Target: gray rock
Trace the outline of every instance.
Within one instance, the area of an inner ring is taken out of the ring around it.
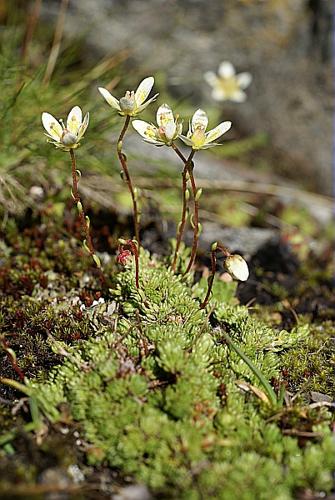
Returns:
[[[130,66],[143,76],[160,71],[165,73],[170,90],[176,97],[188,95],[196,107],[214,104],[210,97],[210,89],[202,78],[205,70],[215,70],[222,60],[230,60],[240,71],[249,70],[255,79],[247,91],[249,98],[245,104],[221,104],[224,117],[234,121],[234,130],[247,134],[266,131],[272,141],[271,160],[278,170],[293,178],[297,178],[327,194],[331,192],[332,140],[333,108],[332,104],[331,31],[332,2],[324,0],[286,0],[281,2],[254,0],[173,0],[72,0],[66,22],[66,32],[69,37],[83,36],[89,48],[87,55],[93,59],[98,55],[115,53],[126,47],[130,49]],[[44,4],[44,15],[48,17],[56,15],[58,2],[50,1]]]

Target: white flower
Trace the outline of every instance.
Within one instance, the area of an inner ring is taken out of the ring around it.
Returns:
[[[246,281],[249,276],[249,271],[248,266],[245,260],[239,255],[235,254],[236,255],[229,255],[225,260],[225,266],[229,274],[235,279],[242,281]]]
[[[68,115],[66,125],[66,127],[61,119],[59,121],[50,114],[46,112],[42,112],[42,124],[47,132],[46,136],[50,139],[48,140],[57,147],[65,151],[76,148],[80,145],[80,141],[84,134],[89,124],[89,113],[87,113],[83,120],[82,111],[79,106],[74,106]]]
[[[147,77],[140,83],[136,91],[127,91],[124,97],[118,100],[113,96],[111,94],[107,89],[100,87],[98,89],[101,94],[112,108],[116,109],[120,115],[136,116],[138,114],[142,111],[152,102],[157,98],[158,94],[146,101],[147,98],[150,93],[152,88],[154,84],[154,77]]]
[[[186,144],[191,147],[195,150],[204,149],[218,145],[217,143],[213,143],[213,141],[219,138],[231,128],[232,123],[228,121],[223,122],[213,129],[207,132],[206,131],[208,123],[208,118],[206,113],[202,110],[198,109],[194,114],[190,123],[188,132],[186,136],[180,135],[181,140]]]
[[[212,93],[213,100],[222,101],[228,100],[236,102],[243,102],[246,100],[247,96],[243,90],[249,86],[252,80],[252,75],[246,71],[237,75],[231,62],[225,61],[220,64],[218,71],[218,75],[211,71],[205,72],[204,77],[208,84],[213,88]]]
[[[156,116],[157,126],[141,120],[134,120],[132,124],[135,130],[148,142],[157,146],[168,145],[166,146],[171,146],[172,142],[178,138],[182,131],[182,124],[179,120],[178,115],[175,119],[171,109],[167,104],[163,104],[158,108]]]

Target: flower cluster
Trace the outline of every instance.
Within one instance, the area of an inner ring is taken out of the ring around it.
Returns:
[[[165,103],[158,108],[156,115],[156,124],[137,119],[132,120],[132,126],[142,137],[145,141],[156,146],[168,146],[173,148],[184,163],[183,178],[183,201],[182,220],[179,226],[175,256],[172,267],[174,270],[181,240],[186,220],[187,187],[188,175],[191,183],[194,208],[194,216],[193,221],[194,235],[190,261],[186,273],[190,270],[195,259],[201,226],[198,216],[199,212],[198,204],[202,189],[197,190],[193,174],[193,157],[196,151],[220,145],[216,141],[230,129],[232,124],[230,121],[224,121],[208,132],[208,117],[205,111],[201,109],[196,110],[189,123],[187,134],[183,135],[183,123],[179,116],[174,114],[169,105]],[[121,246],[117,261],[125,266],[131,254],[135,255],[136,265],[136,286],[139,287],[138,258],[138,249],[140,248],[139,231],[140,212],[137,203],[137,190],[133,186],[127,163],[126,156],[122,151],[122,144],[125,133],[132,118],[136,117],[151,103],[156,100],[158,94],[148,99],[154,84],[154,78],[150,76],[144,79],[135,91],[127,91],[124,96],[119,99],[115,97],[105,88],[99,87],[99,91],[109,105],[121,115],[126,117],[124,126],[119,136],[117,151],[133,201],[135,240],[127,240],[128,249]],[[42,123],[47,133],[48,140],[58,148],[70,153],[72,161],[72,173],[73,183],[72,196],[77,205],[86,237],[84,245],[97,263],[98,262],[90,235],[89,220],[84,214],[78,190],[78,174],[74,150],[79,146],[89,124],[89,112],[83,117],[80,106],[75,106],[69,113],[65,125],[62,120],[58,120],[46,112],[42,112]],[[205,74],[205,79],[213,88],[212,96],[217,100],[230,99],[241,103],[246,97],[243,89],[247,87],[251,81],[251,76],[248,72],[236,75],[233,66],[227,62],[222,62],[219,68],[217,77],[212,71]],[[249,273],[246,262],[238,255],[232,255],[226,252],[226,268],[233,278],[243,281],[247,280]],[[192,149],[187,159],[174,143],[179,139]]]

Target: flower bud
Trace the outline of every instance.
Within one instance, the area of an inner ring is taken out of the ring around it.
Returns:
[[[235,254],[236,255],[231,255],[226,258],[225,262],[225,266],[229,274],[235,279],[242,281],[246,281],[249,276],[249,271],[248,266],[245,260],[239,255]]]

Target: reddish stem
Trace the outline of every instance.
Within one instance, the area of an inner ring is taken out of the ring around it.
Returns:
[[[219,250],[223,253],[225,257],[228,257],[230,254],[229,250],[224,246],[223,247],[222,243],[217,242],[212,245],[211,252],[211,274],[208,279],[208,286],[206,295],[203,301],[200,306],[200,309],[204,309],[207,305],[209,301],[212,290],[213,285],[215,276],[217,259],[216,258],[216,252]]]
[[[188,160],[188,171],[190,179],[192,191],[194,208],[193,217],[193,225],[194,229],[193,234],[193,240],[191,254],[190,258],[189,263],[185,272],[184,275],[188,273],[192,267],[195,260],[197,251],[199,235],[199,203],[197,199],[197,190],[193,173],[193,162],[191,161],[194,154],[194,150],[193,149]]]
[[[132,180],[128,169],[126,157],[122,151],[122,142],[129,125],[130,121],[130,117],[131,116],[127,115],[117,143],[117,151],[118,157],[122,167],[122,169],[126,177],[126,181],[131,195],[133,205],[134,227],[135,237],[137,241],[140,247],[140,236],[139,221],[140,217],[137,202],[137,200],[133,186]]]
[[[78,187],[78,180],[76,162],[75,154],[73,150],[74,149],[70,149],[70,153],[72,164],[72,191],[73,199],[76,204],[80,203],[82,208],[83,209],[78,209],[79,214],[79,218],[84,232],[87,245],[91,256],[95,255],[95,250],[93,244],[90,232],[90,228],[85,215],[83,205],[79,194]]]
[[[184,168],[182,172],[182,209],[180,223],[178,224],[176,240],[176,245],[172,265],[172,270],[175,271],[177,259],[178,257],[180,246],[186,223],[187,205],[186,188],[187,190],[187,160],[184,156],[175,145],[173,142],[172,147],[180,158],[181,158],[184,163]]]
[[[16,360],[13,356],[8,350],[10,347],[7,342],[4,338],[1,338],[1,342],[2,346],[6,353],[12,367],[18,376],[21,382],[22,381],[23,381],[25,377],[24,373],[18,365]]]

